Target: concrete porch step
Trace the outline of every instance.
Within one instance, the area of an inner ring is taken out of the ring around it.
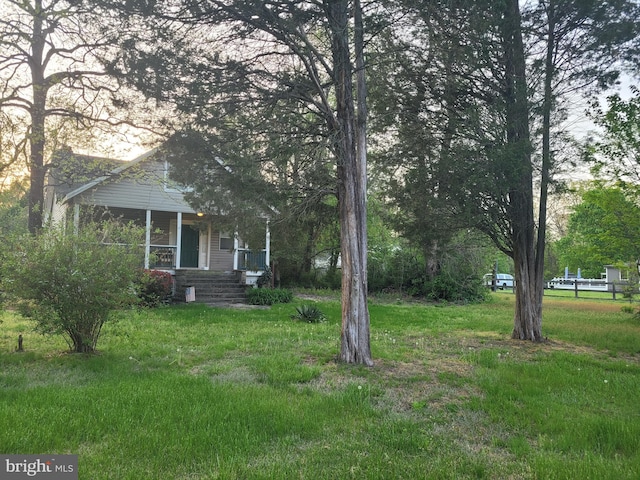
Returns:
[[[180,270],[176,272],[176,291],[174,296],[174,300],[183,302],[186,301],[185,292],[187,287],[193,287],[195,290],[195,302],[215,305],[233,303],[246,303],[246,287],[241,281],[241,275],[234,273],[225,273],[195,270]]]

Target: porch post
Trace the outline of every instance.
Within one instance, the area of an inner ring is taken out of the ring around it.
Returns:
[[[269,268],[270,264],[270,235],[269,220],[267,220],[266,224],[266,228],[265,249],[265,263],[267,268]]]
[[[80,207],[79,203],[74,203],[74,214],[73,218],[74,234],[78,234],[79,230],[80,218]]]
[[[146,210],[146,214],[145,237],[145,253],[144,268],[149,270],[150,262],[150,253],[151,231],[151,210]]]
[[[206,270],[209,270],[211,267],[211,250],[212,228],[212,224],[210,220],[208,224],[207,246],[207,253],[206,258],[207,256],[206,265]]]
[[[238,253],[239,255],[238,248],[239,246],[238,241],[238,237],[237,233],[234,233],[234,244],[233,248],[234,252],[233,261],[233,267],[234,271],[238,271]]]
[[[180,269],[181,257],[181,246],[182,216],[182,212],[177,212],[176,241],[176,269]]]

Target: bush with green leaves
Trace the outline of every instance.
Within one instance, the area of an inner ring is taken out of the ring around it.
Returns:
[[[293,294],[290,290],[286,289],[256,288],[254,288],[247,291],[247,300],[249,304],[256,305],[271,305],[279,303],[287,303],[291,302],[293,298]]]
[[[18,304],[22,312],[35,320],[37,330],[43,333],[63,335],[72,351],[86,353],[95,351],[102,327],[113,311],[137,303],[138,299],[135,285],[144,256],[142,246],[145,232],[138,227],[110,222],[105,223],[84,225],[78,232],[68,231],[55,227],[44,228],[37,236],[26,235],[10,247],[4,266],[3,287]]]
[[[273,275],[270,267],[267,265],[264,270],[262,274],[257,280],[257,284],[258,288],[270,287],[272,281]]]
[[[326,317],[324,313],[319,309],[317,305],[311,304],[304,304],[296,307],[296,314],[291,316],[292,319],[309,323],[319,323],[325,321]]]
[[[143,270],[137,282],[138,295],[142,306],[153,308],[169,303],[171,299],[173,291],[173,276],[168,272],[157,270]]]
[[[487,293],[482,283],[482,277],[486,270],[488,248],[477,238],[467,238],[462,235],[451,240],[439,253],[432,276],[427,274],[428,264],[422,252],[410,247],[373,251],[370,255],[368,267],[369,292],[402,292],[415,297],[423,297],[429,301],[466,302],[482,301]]]

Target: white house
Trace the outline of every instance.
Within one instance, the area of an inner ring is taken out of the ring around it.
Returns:
[[[60,151],[55,154],[45,187],[45,219],[54,223],[67,222],[78,226],[83,219],[109,216],[133,221],[146,228],[144,268],[166,270],[175,275],[184,270],[209,271],[228,274],[242,274],[243,283],[252,284],[262,274],[270,260],[270,239],[268,218],[259,218],[265,224],[265,246],[258,251],[251,250],[235,235],[219,226],[221,218],[196,212],[184,199],[184,193],[188,188],[174,183],[168,178],[169,164],[158,149],[154,149],[129,162],[74,154],[69,150]]]

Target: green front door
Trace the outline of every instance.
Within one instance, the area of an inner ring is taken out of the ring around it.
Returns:
[[[198,268],[199,239],[199,231],[193,228],[189,225],[183,225],[181,236],[181,258],[180,263],[182,268]]]

